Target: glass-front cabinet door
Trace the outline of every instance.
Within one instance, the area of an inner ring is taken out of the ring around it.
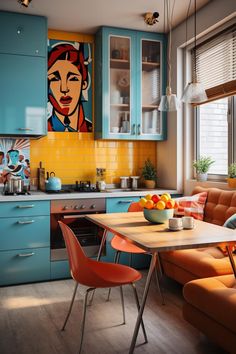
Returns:
[[[139,118],[139,125],[138,129],[139,133],[139,139],[144,140],[162,140],[166,138],[166,118],[165,113],[158,110],[159,105],[166,83],[166,77],[163,63],[165,60],[165,43],[162,36],[157,34],[139,32],[137,36],[138,36],[137,46],[140,60],[139,67],[138,85],[140,89],[137,94],[138,95],[137,102],[138,103],[137,110],[137,114]]]
[[[131,38],[123,36],[111,35],[109,37],[109,94],[110,98],[109,127],[109,134],[119,134],[130,135],[131,131],[131,117],[132,113],[130,109],[131,95]]]
[[[144,140],[164,140],[166,136],[165,115],[158,111],[158,107],[162,93],[165,91],[165,59],[165,37],[160,34],[136,31],[116,28],[102,27],[96,35],[95,50],[95,137],[101,139]]]
[[[160,67],[160,42],[147,40],[141,40],[142,52],[142,66],[141,89],[141,103],[142,113],[141,134],[161,134],[162,127],[161,126],[160,112],[158,110],[158,105],[160,101],[160,82],[161,78]]]

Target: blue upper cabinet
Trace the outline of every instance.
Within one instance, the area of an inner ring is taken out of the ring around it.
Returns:
[[[47,42],[46,38],[47,28],[47,22],[45,17],[37,16],[31,16],[23,14],[6,12],[0,11],[0,21],[2,30],[0,32],[0,53],[16,54],[25,55],[47,57]]]
[[[164,140],[166,137],[166,118],[165,113],[158,112],[158,106],[161,96],[164,91],[166,84],[166,68],[164,64],[166,61],[166,40],[164,35],[123,29],[102,27],[96,35],[95,52],[95,137],[101,139],[144,140]]]
[[[42,17],[18,14],[7,12],[0,12],[0,21],[3,29],[0,34],[0,68],[1,82],[0,95],[1,99],[0,112],[0,136],[6,135],[13,136],[30,136],[35,137],[47,134],[47,123],[46,116],[47,94],[47,23],[46,18]]]

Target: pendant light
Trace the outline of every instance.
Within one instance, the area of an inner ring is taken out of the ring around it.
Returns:
[[[193,66],[192,82],[187,84],[184,90],[181,100],[186,103],[200,103],[206,101],[207,99],[206,91],[201,83],[197,81],[196,57],[196,35],[197,37],[196,30],[196,0],[194,0],[195,7],[194,12],[194,40],[193,59],[194,68]]]
[[[171,85],[170,87],[171,75],[171,44],[172,46],[171,37],[173,12],[175,4],[175,0],[174,0],[172,10],[170,14],[170,0],[164,0],[164,33],[165,31],[165,13],[166,15],[169,31],[169,41],[168,45],[167,62],[167,80],[166,95],[162,95],[160,103],[158,110],[161,111],[165,111],[169,112],[177,110],[178,102],[175,94],[172,94]]]

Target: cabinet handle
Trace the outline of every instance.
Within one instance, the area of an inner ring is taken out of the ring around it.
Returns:
[[[132,127],[132,131],[131,135],[135,135],[135,124],[133,124]]]
[[[28,128],[18,128],[18,130],[23,131],[32,131],[34,129]]]
[[[27,224],[31,224],[35,222],[35,220],[27,220],[23,221],[18,221],[17,223],[21,225]]]
[[[32,208],[36,205],[30,204],[32,205],[18,205],[17,208],[22,209],[28,208]]]
[[[124,204],[128,203],[132,203],[134,201],[130,200],[123,200],[125,201],[120,201],[117,203],[123,204],[124,202]]]
[[[139,123],[137,126],[137,135],[141,135],[140,127],[141,127]]]
[[[17,255],[20,257],[29,257],[35,255],[35,253],[33,252],[29,253],[21,253]]]

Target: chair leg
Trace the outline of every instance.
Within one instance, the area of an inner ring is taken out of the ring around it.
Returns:
[[[134,283],[131,283],[131,285],[133,289],[135,299],[138,311],[139,313],[140,307],[140,306],[137,292],[136,287]],[[142,318],[141,323],[142,329],[145,341],[146,344],[148,342],[147,337],[147,336],[143,320]]]
[[[121,300],[122,305],[123,319],[123,323],[121,324],[125,324],[126,323],[125,312],[124,301],[123,290],[122,286],[120,286],[120,290]]]
[[[88,295],[90,291],[94,291],[96,289],[94,288],[88,288],[86,291],[85,297],[84,299],[83,310],[83,314],[81,326],[81,334],[80,341],[79,354],[81,353],[83,341],[85,325],[86,314],[87,304]]]
[[[114,263],[119,263],[120,255],[121,252],[120,251],[116,251],[114,258]],[[107,300],[105,301],[109,301],[110,299],[111,288],[109,288],[108,293]]]
[[[71,312],[73,305],[75,297],[79,283],[77,282],[76,282],[74,290],[71,301],[70,305],[69,310],[65,319],[63,326],[61,330],[63,331],[65,328],[68,320],[71,313]]]

